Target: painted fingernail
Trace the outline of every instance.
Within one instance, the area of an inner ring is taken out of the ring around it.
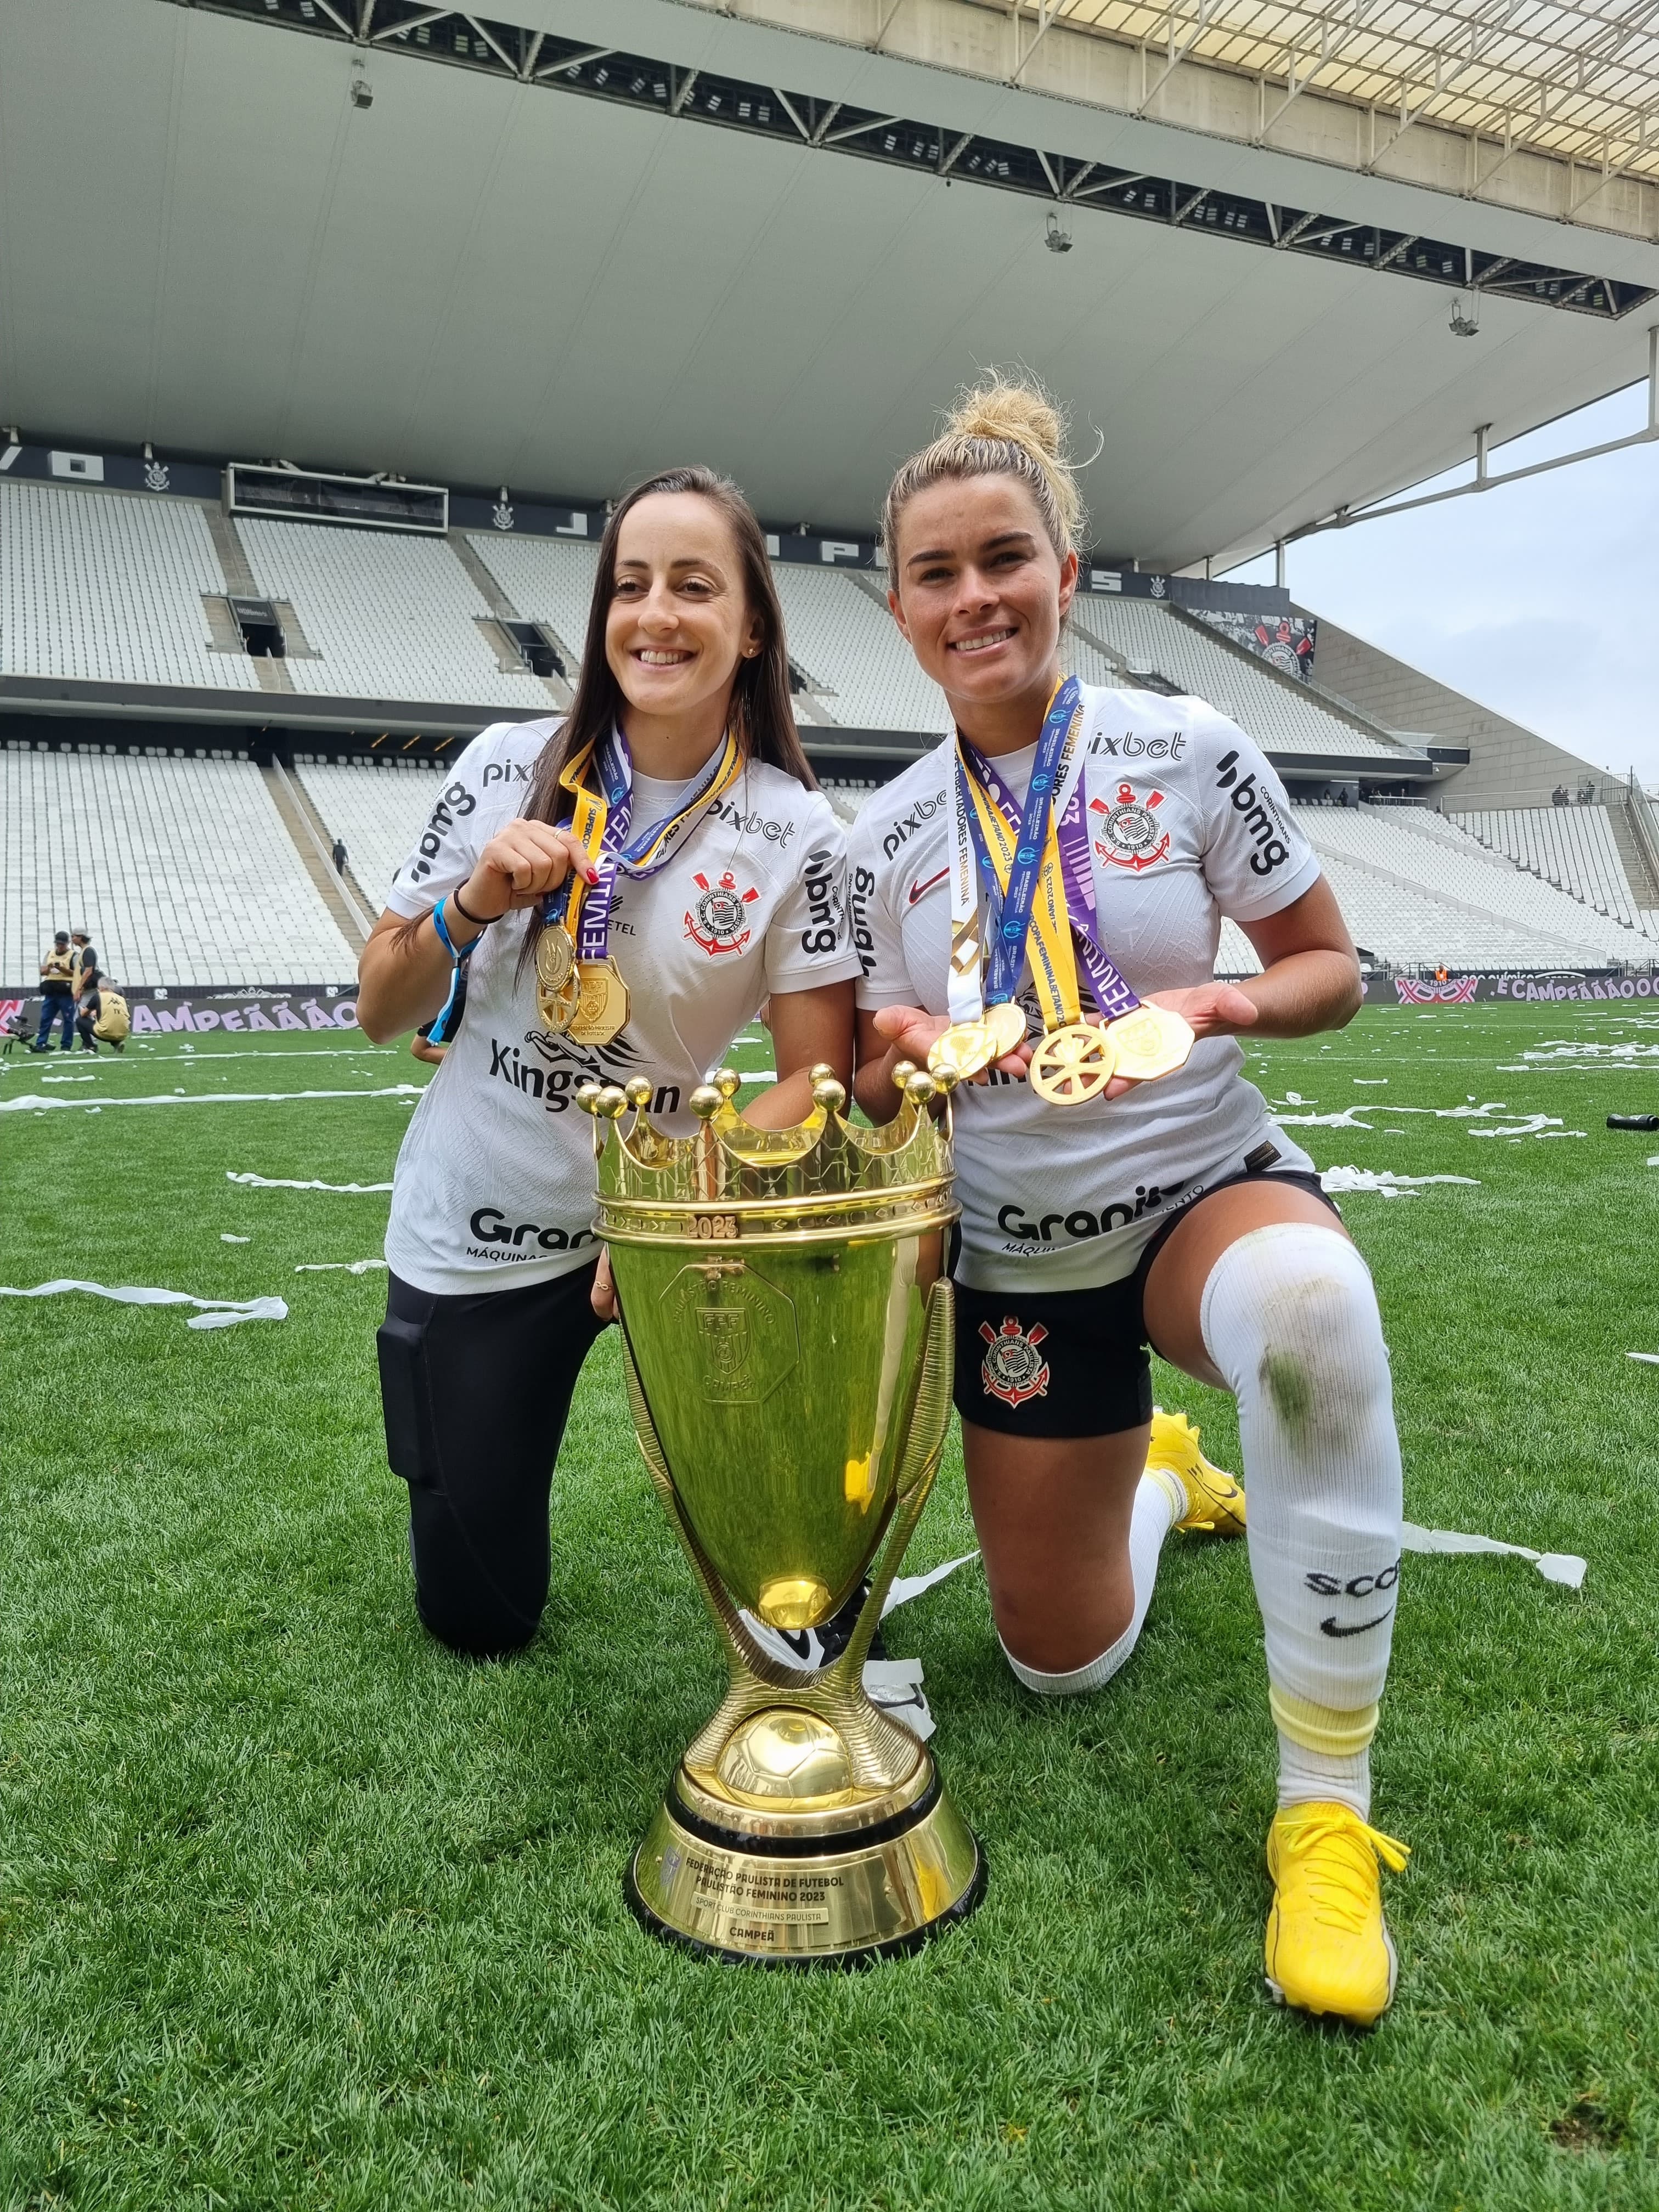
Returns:
[[[599,881],[599,871],[595,868],[590,867],[586,872],[586,881],[591,885],[595,884]]]

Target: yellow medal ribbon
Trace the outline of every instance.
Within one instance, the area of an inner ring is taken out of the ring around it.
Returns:
[[[735,733],[727,731],[718,769],[710,781],[701,784],[686,805],[656,825],[644,850],[629,854],[626,872],[650,875],[690,815],[720,797],[741,771],[744,758]],[[598,860],[611,810],[604,795],[589,790],[585,780],[597,748],[591,743],[568,762],[560,775],[560,786],[572,799],[571,829],[592,860]],[[580,943],[580,908],[588,886],[580,873],[574,875],[564,921],[573,944]]]

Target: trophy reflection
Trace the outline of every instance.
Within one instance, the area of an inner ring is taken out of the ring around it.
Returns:
[[[756,1130],[733,1108],[739,1077],[727,1069],[690,1097],[702,1126],[692,1139],[666,1138],[647,1118],[649,1084],[583,1087],[578,1101],[595,1118],[599,1214],[622,1308],[629,1402],[645,1460],[725,1644],[731,1682],[720,1708],[689,1747],[627,1876],[628,1899],[647,1929],[727,1960],[836,1963],[905,1949],[974,1908],[984,1882],[980,1847],[940,1786],[931,1752],[864,1693],[861,1672],[888,1589],[935,1480],[951,1410],[952,1287],[937,1271],[941,1232],[953,1218],[949,1120],[928,1110],[940,1086],[926,1072],[903,1069],[901,1112],[883,1129],[849,1124],[843,1086],[823,1067],[813,1070],[813,1111],[789,1130]],[[750,1636],[739,1609],[783,1632],[825,1623],[869,1576],[870,1587],[842,1656],[817,1674],[778,1663]]]

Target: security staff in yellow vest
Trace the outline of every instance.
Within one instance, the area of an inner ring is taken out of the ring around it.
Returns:
[[[73,964],[68,931],[58,931],[53,944],[40,963],[42,994],[42,1005],[36,1039],[28,1049],[36,1054],[49,1051],[52,1026],[62,1020],[61,1049],[66,1053],[72,1048],[74,1017]]]

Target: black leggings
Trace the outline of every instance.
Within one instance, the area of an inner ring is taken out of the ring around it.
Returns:
[[[595,1269],[592,1264],[568,1274],[475,1295],[435,1297],[391,1276],[386,1320],[377,1339],[389,1463],[410,1486],[410,1539],[418,1611],[430,1632],[459,1652],[482,1657],[502,1655],[527,1644],[539,1624],[550,1577],[549,1506],[551,1478],[577,1377],[602,1324],[591,1310],[590,1291]]]

